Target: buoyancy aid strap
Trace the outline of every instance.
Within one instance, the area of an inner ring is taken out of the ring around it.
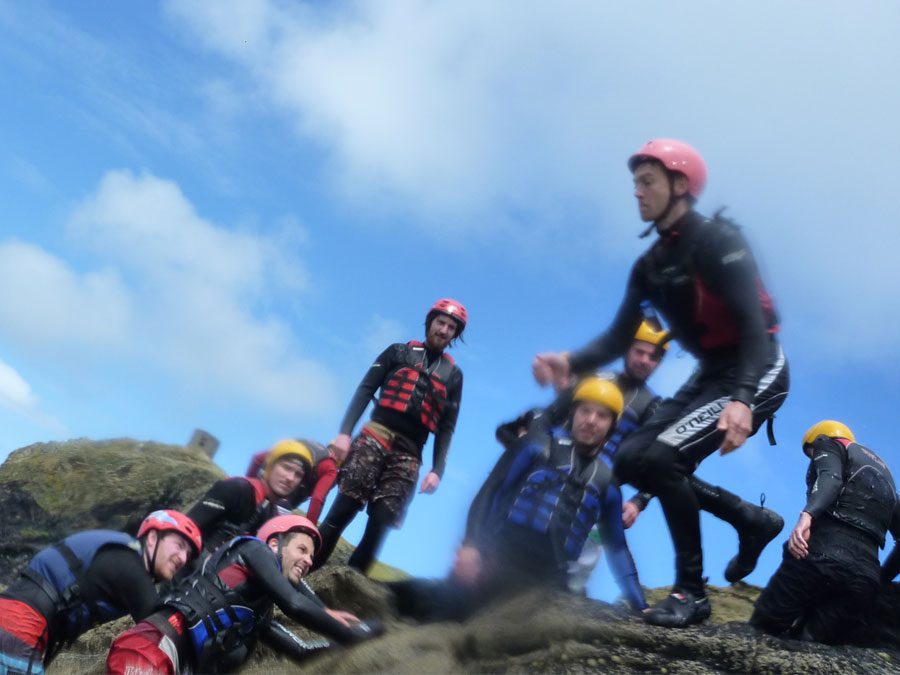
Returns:
[[[770,446],[775,446],[777,443],[774,433],[774,423],[775,415],[772,415],[767,418],[766,423],[766,430],[768,441]]]

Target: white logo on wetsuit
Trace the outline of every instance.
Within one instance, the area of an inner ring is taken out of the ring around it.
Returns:
[[[722,264],[727,265],[740,260],[744,258],[747,253],[747,249],[741,249],[741,250],[730,253],[726,255],[722,258]]]

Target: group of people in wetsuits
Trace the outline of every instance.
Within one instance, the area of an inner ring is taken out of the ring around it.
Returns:
[[[704,621],[711,611],[705,587],[699,516],[701,509],[731,524],[738,532],[739,548],[724,572],[730,582],[752,573],[763,549],[783,530],[780,515],[699,479],[693,472],[712,452],[730,453],[770,421],[787,397],[790,371],[777,337],[779,319],[740,228],[719,215],[703,217],[692,208],[706,184],[706,166],[699,152],[681,141],[656,138],[629,158],[640,216],[658,236],[633,267],[622,303],[608,330],[579,351],[537,354],[531,367],[538,383],[555,386],[557,397],[549,407],[532,410],[496,429],[503,451],[469,508],[465,534],[447,579],[392,582],[399,612],[423,620],[462,619],[491,599],[537,586],[581,591],[603,549],[628,605],[653,626],[684,627]],[[298,659],[330,644],[303,642],[272,619],[273,606],[336,643],[349,644],[378,634],[380,627],[324,605],[301,579],[329,559],[343,530],[364,507],[368,516],[364,533],[348,564],[367,573],[391,528],[399,527],[416,489],[427,436],[434,434],[433,461],[418,490],[432,494],[440,485],[462,398],[463,373],[446,350],[463,335],[468,319],[467,308],[453,299],[440,299],[425,315],[425,340],[388,346],[369,368],[348,407],[337,436],[328,446],[305,440],[285,440],[253,458],[246,476],[219,480],[187,514],[162,510],[147,517],[136,538],[114,532],[81,532],[40,553],[0,599],[0,672],[39,672],[60,647],[94,624],[128,613],[138,622],[114,642],[107,664],[110,672],[224,672],[238,666],[260,638]],[[890,469],[844,425],[828,419],[809,428],[802,449],[809,456],[808,501],[785,546],[784,560],[757,602],[750,624],[766,632],[828,642],[836,639],[839,625],[858,617],[900,567],[897,548],[880,569],[877,555],[887,532],[900,537],[900,506]],[[659,499],[675,548],[675,578],[671,593],[653,608],[647,605],[624,534],[653,498]],[[658,398],[646,384],[674,339],[699,362],[694,374],[670,399]],[[316,526],[329,490],[337,482],[338,493],[320,526]],[[623,372],[599,375],[597,370],[622,357]],[[354,429],[371,400],[373,413],[354,438]],[[627,482],[639,493],[623,503],[620,487]],[[159,599],[153,581],[171,581]],[[290,511],[309,498],[306,517]],[[126,569],[128,581],[110,574]]]

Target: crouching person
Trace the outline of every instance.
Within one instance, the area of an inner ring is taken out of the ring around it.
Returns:
[[[73,642],[85,631],[129,613],[136,622],[145,619],[160,603],[154,582],[169,580],[202,548],[200,531],[188,517],[176,511],[160,510],[150,514],[141,523],[136,539],[125,533],[111,530],[91,530],[76,533],[39,552],[12,585],[0,595],[0,673],[42,673],[62,647]]]
[[[240,536],[223,545],[205,561],[201,569],[181,581],[165,600],[163,608],[117,638],[113,643],[107,659],[107,672],[122,674],[225,673],[236,669],[251,655],[258,638],[293,659],[300,659],[330,646],[328,641],[303,642],[273,619],[274,606],[302,625],[340,644],[352,644],[380,634],[379,624],[361,622],[352,614],[327,608],[303,580],[310,568],[315,551],[321,543],[320,533],[311,521],[299,515],[284,515],[270,519],[259,529],[257,537]]]
[[[647,606],[632,558],[625,543],[621,495],[609,468],[598,454],[624,409],[623,396],[613,381],[590,376],[575,388],[566,429],[555,429],[549,415],[539,411],[524,418],[525,433],[506,436],[507,447],[474,500],[469,512],[465,542],[458,551],[451,579],[436,581],[414,579],[392,583],[400,613],[424,620],[461,619],[494,598],[541,586],[561,590],[566,589],[569,563],[577,559],[594,524],[599,526],[607,558],[625,598],[634,611],[643,611]]]
[[[883,572],[879,568],[878,549],[885,545],[885,534],[889,530],[895,538],[900,537],[900,506],[891,472],[879,456],[856,442],[850,429],[840,422],[825,420],[811,427],[803,438],[803,451],[811,459],[807,475],[807,503],[785,546],[783,561],[757,600],[750,624],[769,633],[832,644],[853,625],[860,623],[875,599]],[[892,577],[895,568],[884,576]]]

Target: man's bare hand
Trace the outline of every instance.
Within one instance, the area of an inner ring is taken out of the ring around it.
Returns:
[[[566,356],[560,353],[543,353],[535,356],[532,365],[533,374],[536,380],[540,385],[545,386],[551,384],[557,389],[561,389],[569,386],[570,376],[569,362]]]
[[[746,440],[752,429],[752,412],[749,406],[739,401],[730,401],[726,406],[717,423],[717,430],[726,432],[720,450],[720,454],[725,455],[740,447]]]
[[[622,509],[622,520],[624,529],[630,529],[636,521],[641,513],[637,506],[632,501],[624,501]]]
[[[788,550],[795,559],[800,560],[804,559],[808,553],[808,543],[811,532],[812,516],[805,511],[801,513],[797,523],[791,533],[788,543]]]
[[[469,587],[475,586],[481,577],[483,566],[481,555],[479,550],[473,546],[462,546],[457,550],[452,571],[452,575],[458,582],[464,586]]]

